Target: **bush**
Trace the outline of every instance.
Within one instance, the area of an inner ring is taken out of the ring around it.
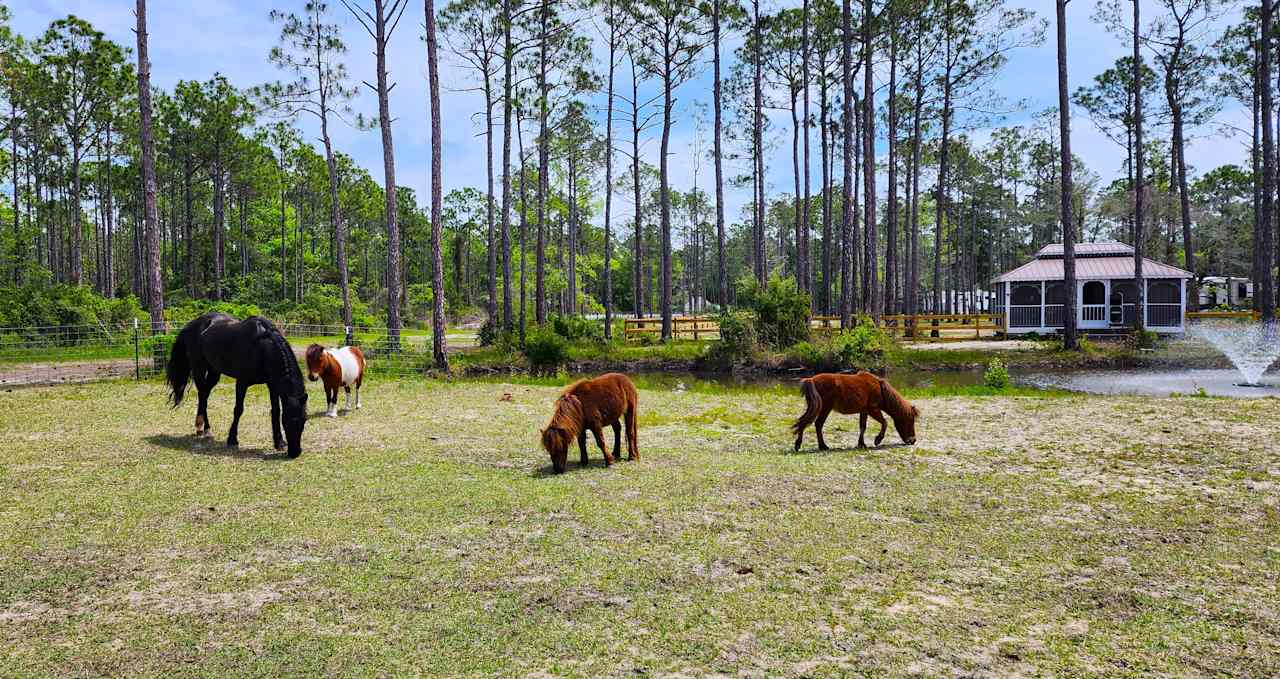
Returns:
[[[527,333],[523,352],[533,371],[539,374],[553,374],[569,360],[569,342],[562,336],[557,333],[548,325],[534,327]]]
[[[835,335],[808,342],[800,342],[787,349],[786,356],[789,361],[819,372],[878,367],[883,365],[885,353],[891,342],[890,338],[868,318],[863,315],[852,329]]]
[[[1006,366],[1000,358],[993,358],[988,364],[987,368],[984,374],[984,384],[990,388],[1002,390],[1008,387],[1010,383],[1010,377]]]
[[[483,347],[491,346],[496,342],[501,331],[499,323],[495,322],[495,319],[489,318],[481,326],[477,334],[477,340],[479,345]]]
[[[742,307],[755,312],[756,333],[761,344],[777,349],[782,349],[809,339],[810,296],[799,290],[794,279],[774,276],[763,287],[752,277],[745,277],[739,280],[737,288],[738,303]]]
[[[223,301],[198,299],[184,301],[180,303],[166,308],[164,314],[165,318],[169,323],[181,325],[206,313],[213,312],[225,313],[238,319],[243,319],[250,316],[263,315],[261,310],[257,305]]]
[[[578,316],[568,316],[554,315],[549,320],[549,325],[552,332],[571,342],[584,342],[603,343],[603,329],[602,325],[594,321]]]
[[[708,345],[704,355],[705,359],[716,365],[729,366],[752,359],[760,352],[755,320],[752,315],[744,312],[727,311],[718,316],[720,339]]]
[[[137,299],[131,295],[119,299],[103,297],[85,286],[55,285],[32,283],[21,287],[0,287],[0,327],[17,327],[79,325],[110,325],[118,327],[131,326],[134,319],[146,319],[145,315]]]
[[[1135,346],[1140,349],[1154,349],[1158,340],[1158,333],[1144,328],[1136,331],[1134,337]]]

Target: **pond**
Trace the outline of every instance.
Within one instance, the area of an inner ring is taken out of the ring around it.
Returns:
[[[1014,377],[1018,383],[1039,388],[1050,388],[1098,394],[1111,394],[1168,396],[1176,394],[1222,396],[1240,398],[1280,397],[1280,374],[1274,373],[1263,375],[1260,386],[1242,385],[1243,377],[1235,369],[1171,369],[1167,370],[1096,370],[1052,372],[1024,374]]]

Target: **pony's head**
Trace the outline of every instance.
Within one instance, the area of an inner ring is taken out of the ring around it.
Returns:
[[[291,458],[297,458],[301,453],[301,439],[307,418],[307,402],[308,396],[306,390],[302,390],[297,394],[287,394],[282,397],[282,412],[281,423],[283,427],[287,444],[287,455]]]
[[[904,443],[908,445],[915,445],[917,438],[915,428],[916,420],[920,417],[920,412],[918,407],[911,405],[904,414],[892,416],[897,430]]]
[[[558,474],[565,471],[567,460],[568,449],[581,427],[581,404],[578,398],[570,393],[558,398],[556,409],[547,425],[540,431],[543,448],[549,453],[554,471]]]
[[[323,366],[324,348],[318,344],[312,344],[306,350],[305,357],[308,373],[308,381],[315,381],[319,378]]]
[[[883,408],[890,415],[903,442],[908,445],[914,445],[917,439],[916,428],[916,421],[920,416],[920,409],[903,398],[886,380],[880,379]]]

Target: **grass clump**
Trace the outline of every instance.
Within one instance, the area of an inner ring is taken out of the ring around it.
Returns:
[[[985,386],[998,390],[1002,390],[1007,389],[1010,385],[1010,378],[1008,370],[1003,361],[999,357],[990,359],[983,377]]]

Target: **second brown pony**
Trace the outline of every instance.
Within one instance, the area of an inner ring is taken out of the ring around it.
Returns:
[[[829,450],[823,436],[823,426],[832,409],[841,414],[859,413],[860,417],[859,448],[867,447],[864,439],[868,416],[879,422],[882,426],[873,443],[878,447],[884,438],[887,424],[881,411],[887,412],[893,419],[903,442],[910,446],[916,442],[915,421],[919,416],[920,410],[908,402],[885,380],[865,371],[854,374],[821,374],[801,380],[801,392],[806,401],[806,410],[791,426],[796,436],[794,448],[800,450],[805,428],[813,422],[820,450]]]
[[[615,435],[614,454],[620,450],[622,421],[627,429],[628,460],[640,459],[637,435],[637,415],[638,393],[631,380],[621,373],[609,373],[593,379],[578,381],[565,388],[557,401],[555,410],[546,427],[541,430],[542,445],[550,455],[554,471],[561,474],[566,470],[568,448],[575,437],[579,443],[581,465],[588,465],[586,438],[588,430],[592,433],[603,454],[607,466],[614,461],[603,439],[603,426],[611,426]]]

